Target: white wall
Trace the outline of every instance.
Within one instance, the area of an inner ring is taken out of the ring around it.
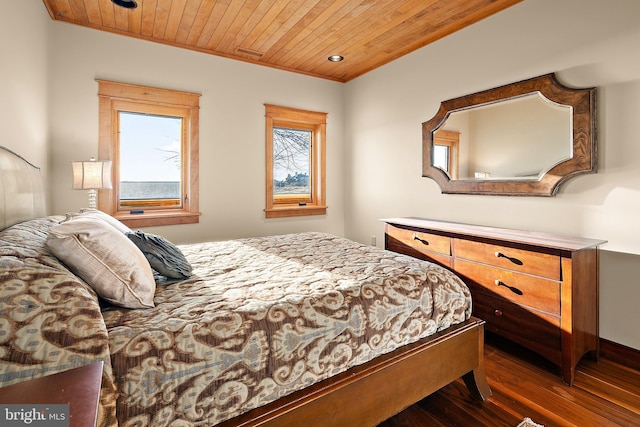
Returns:
[[[379,245],[383,242],[383,228],[380,217],[415,216],[480,224],[561,233],[609,240],[602,248],[600,322],[602,337],[640,350],[640,309],[640,228],[638,222],[640,207],[640,145],[638,127],[640,112],[640,2],[633,0],[528,0],[346,84],[345,130],[347,142],[346,163],[351,166],[347,176],[346,236],[367,244],[375,234]],[[575,177],[566,183],[555,198],[443,195],[435,181],[421,177],[421,123],[434,117],[441,101],[536,76],[558,71],[559,80],[568,85],[598,87],[599,173]]]
[[[0,15],[0,112],[0,144],[19,154],[35,165],[40,166],[45,177],[48,172],[48,159],[47,78],[48,64],[47,57],[48,41],[51,25],[47,10],[41,2],[32,1],[3,2],[3,9]]]
[[[53,193],[52,213],[73,212],[87,205],[86,192],[71,190],[71,170],[69,162],[97,156],[98,138],[98,85],[95,79],[100,79],[201,93],[200,105],[200,208],[203,214],[199,224],[145,229],[178,243],[313,230],[324,231],[339,235],[344,235],[343,156],[343,85],[337,83],[112,34],[56,21],[53,25],[52,60],[50,65],[51,105],[50,114],[53,173],[52,178]],[[265,220],[263,210],[265,206],[265,103],[294,107],[328,113],[327,136],[327,192],[328,212],[326,216]]]

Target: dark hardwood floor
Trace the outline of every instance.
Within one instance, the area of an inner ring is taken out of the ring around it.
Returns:
[[[613,426],[640,426],[640,372],[601,357],[598,363],[584,357],[578,365],[573,388],[562,382],[557,368],[527,351],[498,337],[488,334],[485,350],[485,368],[488,381],[493,393],[492,397],[482,404],[472,400],[462,380],[458,380],[379,425],[379,427],[400,427],[507,426],[516,427],[526,416],[545,427],[560,426],[596,427]]]

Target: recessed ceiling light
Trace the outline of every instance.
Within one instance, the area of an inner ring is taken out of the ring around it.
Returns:
[[[124,8],[131,9],[137,8],[137,2],[134,0],[111,0],[115,5],[120,6]]]
[[[328,60],[331,62],[340,62],[344,60],[344,57],[340,55],[332,55],[328,57]]]

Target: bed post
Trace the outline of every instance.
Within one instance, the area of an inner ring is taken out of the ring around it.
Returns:
[[[471,371],[463,375],[463,379],[468,389],[474,398],[478,400],[485,401],[490,397],[492,393],[487,381],[484,369],[484,327],[479,328],[479,341],[478,343],[479,347],[478,351],[479,357],[479,363],[477,367]]]

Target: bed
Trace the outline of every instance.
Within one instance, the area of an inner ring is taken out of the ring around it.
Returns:
[[[250,426],[375,425],[462,376],[473,398],[484,400],[490,396],[483,369],[483,321],[471,317],[471,297],[460,278],[437,265],[323,233],[310,232],[175,246],[158,236],[132,230],[97,211],[47,217],[38,169],[10,151],[0,149],[0,368],[0,387],[99,361],[104,362],[98,426]],[[164,249],[176,255],[173,263],[158,264],[153,255]],[[106,286],[112,272],[124,268],[117,278],[128,277],[124,287]],[[88,275],[77,263],[100,263],[100,275]],[[150,253],[135,238],[134,234],[161,246]],[[81,250],[90,252],[86,257],[77,255],[78,236],[85,236]],[[91,252],[91,245],[103,245],[102,252]]]

